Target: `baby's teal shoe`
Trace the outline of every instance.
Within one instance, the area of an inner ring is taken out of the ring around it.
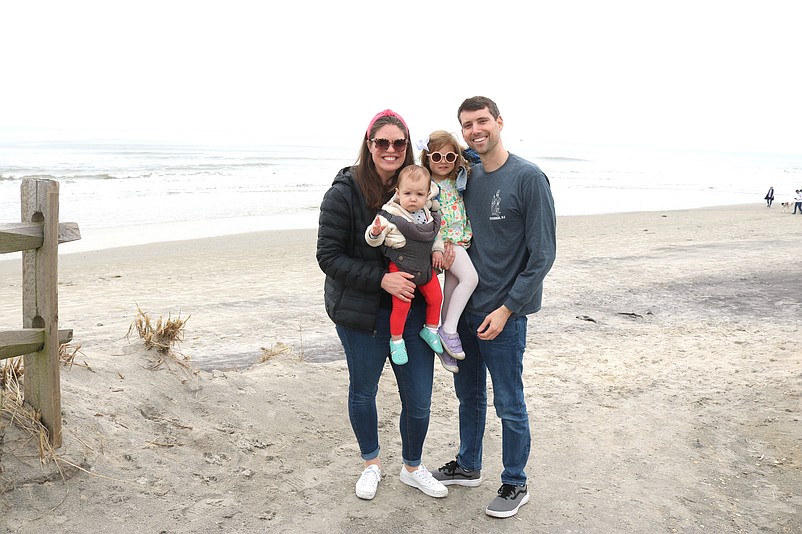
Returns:
[[[444,350],[441,342],[438,335],[429,330],[426,326],[420,331],[420,336],[430,347],[434,352],[438,354],[442,354]]]
[[[392,362],[398,365],[405,365],[408,361],[408,357],[406,347],[403,338],[400,342],[390,341],[390,350],[391,358]]]

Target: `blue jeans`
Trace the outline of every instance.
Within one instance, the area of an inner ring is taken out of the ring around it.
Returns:
[[[377,319],[376,332],[368,332],[338,325],[336,328],[344,349],[349,373],[348,411],[351,424],[359,446],[362,458],[367,461],[379,457],[378,420],[376,400],[379,381],[389,355],[389,325],[390,309],[380,309]],[[401,409],[399,425],[402,443],[402,459],[405,464],[413,467],[421,464],[422,451],[429,424],[433,379],[434,353],[418,334],[424,326],[426,306],[413,304],[408,317],[403,335],[407,349],[409,361],[401,367],[391,363],[396,379],[401,402]]]
[[[466,356],[464,360],[459,362],[459,372],[454,375],[455,392],[459,400],[460,447],[457,459],[459,465],[468,470],[482,469],[482,446],[487,410],[487,389],[486,382],[488,370],[492,381],[495,411],[502,424],[502,461],[504,468],[501,478],[503,484],[523,485],[528,480],[524,471],[529,456],[531,440],[528,415],[524,396],[523,377],[523,357],[526,341],[527,317],[523,316],[511,316],[501,333],[494,340],[480,340],[475,333],[485,317],[465,312],[459,322],[458,330]]]

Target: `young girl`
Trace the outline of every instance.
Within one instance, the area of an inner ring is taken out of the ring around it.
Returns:
[[[454,373],[458,371],[457,362],[453,359],[460,360],[466,358],[457,330],[457,323],[470,297],[478,283],[478,276],[469,257],[466,249],[471,245],[472,232],[462,198],[467,183],[468,167],[459,144],[454,135],[442,130],[437,130],[430,135],[426,146],[421,147],[421,164],[430,171],[433,180],[440,188],[439,200],[441,217],[440,235],[444,241],[453,243],[455,258],[451,268],[445,272],[444,279],[441,325],[438,331],[445,352],[441,358],[445,368]],[[442,268],[435,257],[433,264],[435,268]]]

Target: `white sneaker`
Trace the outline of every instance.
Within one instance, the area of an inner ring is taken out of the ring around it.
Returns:
[[[407,471],[406,467],[402,465],[400,476],[402,482],[410,486],[417,488],[428,496],[440,498],[448,496],[448,488],[434,478],[424,465],[419,465],[416,471],[411,472]]]
[[[378,466],[374,464],[372,464],[365,469],[358,480],[355,488],[357,497],[367,500],[373,499],[376,493],[378,485],[381,479],[381,472]]]

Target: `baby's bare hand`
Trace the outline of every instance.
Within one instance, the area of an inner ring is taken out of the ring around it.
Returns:
[[[376,216],[371,229],[371,233],[373,236],[377,236],[381,235],[381,234],[386,227],[386,226],[382,225],[379,216]]]
[[[440,270],[444,269],[444,256],[442,252],[438,251],[434,251],[432,254],[432,264],[433,268]]]

